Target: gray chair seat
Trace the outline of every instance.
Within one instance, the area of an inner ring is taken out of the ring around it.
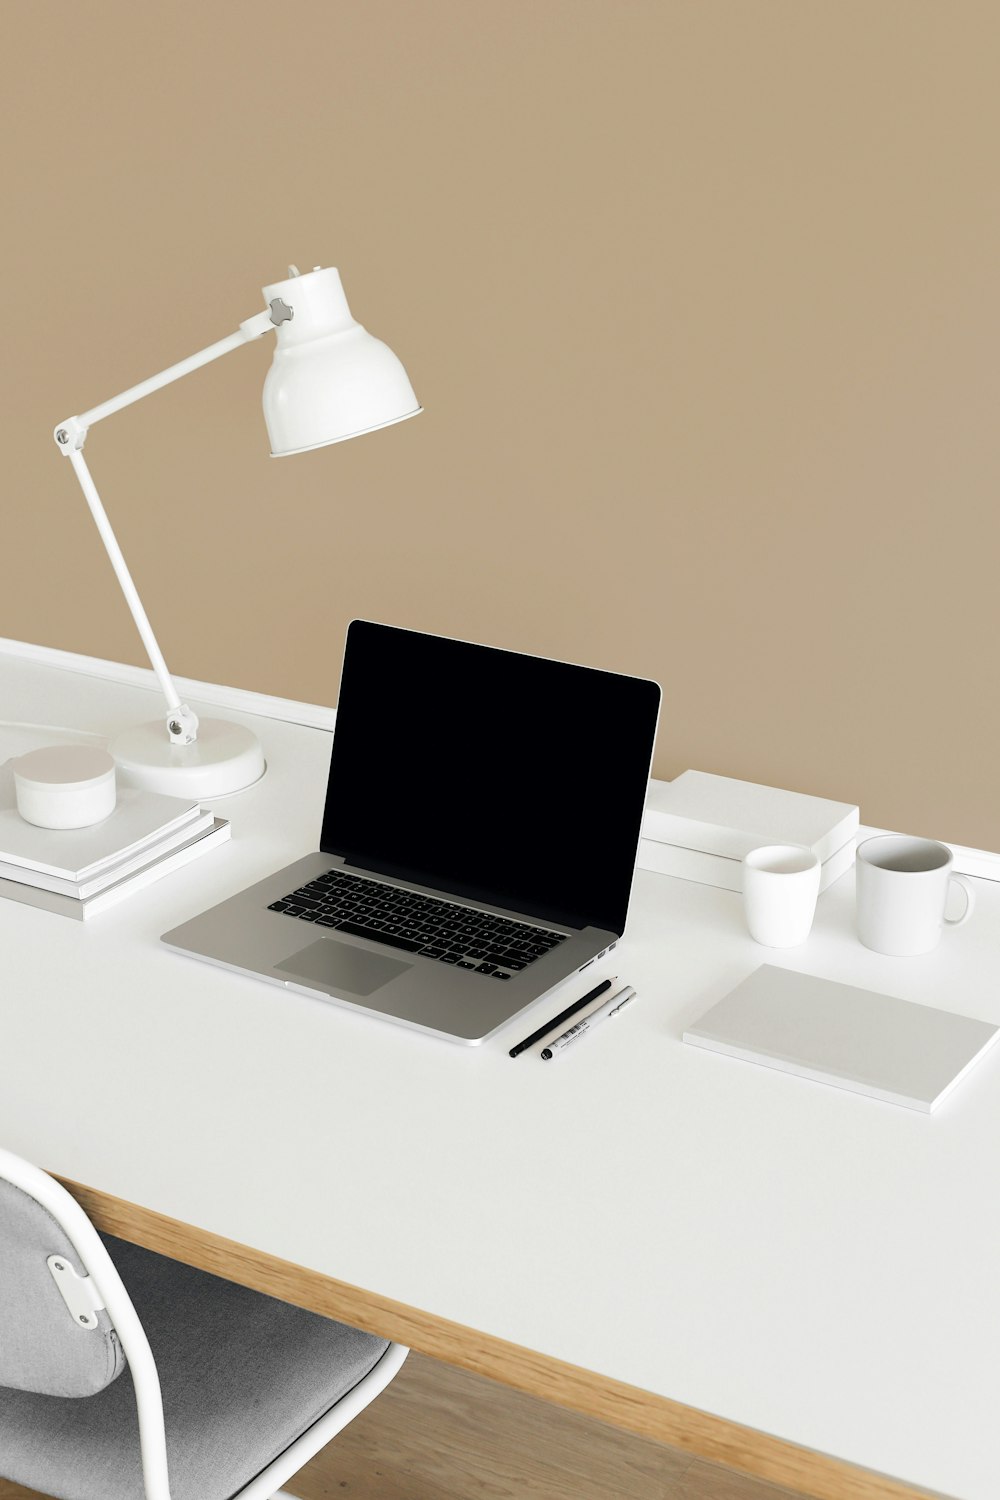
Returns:
[[[146,1332],[156,1362],[163,1396],[172,1500],[229,1500],[369,1373],[389,1347],[387,1341],[312,1314],[109,1237],[103,1237]],[[144,1500],[135,1394],[128,1369],[96,1395],[73,1399],[0,1388],[0,1447],[4,1475],[60,1500]],[[66,1474],[75,1476],[72,1489],[66,1487]]]

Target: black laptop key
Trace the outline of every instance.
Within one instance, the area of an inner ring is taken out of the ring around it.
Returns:
[[[561,942],[566,935],[390,886],[382,882],[330,870],[271,905],[271,909],[376,942],[503,979],[512,977],[501,969],[519,972]]]
[[[376,942],[413,952],[418,951],[421,946],[420,942],[404,938],[396,933],[390,933],[385,930],[375,930],[352,920],[346,920],[339,923],[337,930],[348,934],[370,939]]]

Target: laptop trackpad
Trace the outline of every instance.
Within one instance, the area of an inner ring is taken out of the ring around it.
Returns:
[[[339,992],[343,991],[362,996],[368,995],[413,966],[333,939],[320,939],[276,966],[278,970],[286,972],[301,980]]]

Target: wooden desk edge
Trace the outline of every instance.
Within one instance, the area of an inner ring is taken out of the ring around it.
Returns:
[[[820,1500],[926,1500],[935,1494],[713,1415],[433,1315],[285,1261],[60,1176],[59,1181],[81,1205],[99,1230],[273,1297],[394,1340],[439,1361],[484,1376],[567,1409]]]

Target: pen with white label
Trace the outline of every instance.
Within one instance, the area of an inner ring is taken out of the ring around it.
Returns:
[[[615,1015],[636,997],[636,991],[631,986],[627,986],[589,1015],[548,1044],[541,1052],[540,1057],[548,1061],[579,1039],[602,1022]]]

